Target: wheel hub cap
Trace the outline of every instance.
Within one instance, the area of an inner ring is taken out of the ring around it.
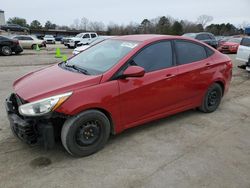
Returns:
[[[216,91],[213,91],[209,93],[208,98],[208,104],[209,106],[213,106],[217,104],[218,99],[218,95]]]
[[[84,124],[78,129],[77,134],[76,140],[78,144],[82,146],[94,144],[93,143],[99,138],[100,128],[97,121],[92,121]]]

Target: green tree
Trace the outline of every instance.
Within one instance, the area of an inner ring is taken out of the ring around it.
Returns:
[[[151,22],[147,19],[144,19],[141,23],[140,27],[141,29],[141,33],[147,34],[150,33]]]
[[[23,27],[28,27],[28,25],[26,19],[17,17],[12,17],[14,18],[9,18],[7,22],[7,24],[17,24]]]
[[[54,24],[49,21],[46,22],[44,27],[47,29],[55,29],[56,28],[56,24]]]
[[[183,33],[183,28],[181,23],[177,21],[175,21],[171,28],[171,34],[176,35],[182,35]]]
[[[30,28],[33,29],[41,29],[42,27],[41,23],[37,20],[33,20],[30,25]]]
[[[156,29],[157,33],[162,34],[169,34],[171,25],[170,20],[166,17],[164,16],[160,18],[158,23],[156,27],[157,27]]]

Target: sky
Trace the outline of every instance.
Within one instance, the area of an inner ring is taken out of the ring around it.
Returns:
[[[21,17],[26,19],[28,23],[36,19],[40,21],[43,25],[48,20],[59,25],[72,25],[75,19],[85,17],[92,21],[102,22],[105,24],[113,23],[122,24],[128,24],[132,22],[140,23],[144,18],[152,19],[161,16],[170,16],[179,20],[183,19],[196,22],[198,16],[204,14],[212,16],[214,17],[213,23],[227,23],[229,22],[237,26],[248,23],[250,23],[250,0],[173,0],[104,0],[100,1],[88,0],[74,0],[70,1],[66,0],[44,0],[40,1],[32,0],[0,0],[0,9],[4,10],[6,21],[11,17]]]

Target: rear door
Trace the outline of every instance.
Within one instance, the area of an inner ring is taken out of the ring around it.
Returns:
[[[250,58],[250,38],[243,38],[239,47],[238,50],[236,59],[244,62],[248,62]]]
[[[27,48],[31,48],[31,47],[33,43],[33,39],[31,37],[27,36],[23,36],[22,39],[23,37],[22,45],[23,43],[23,47]]]
[[[182,103],[183,107],[188,106],[199,105],[204,94],[204,92],[208,87],[208,85],[215,71],[213,65],[213,60],[211,57],[214,52],[210,49],[204,45],[189,41],[185,40],[175,40],[175,49],[177,58],[178,70],[178,83],[180,83],[179,97],[179,101]]]
[[[127,66],[133,65],[143,67],[146,72],[144,76],[137,78],[133,78],[119,79],[118,82],[120,90],[121,114],[122,122],[126,128],[133,126],[135,122],[139,122],[149,118],[149,119],[155,116],[166,113],[168,111],[175,108],[179,104],[176,96],[178,85],[176,82],[177,68],[174,64],[174,60],[172,46],[172,41],[164,41],[156,43],[152,44],[146,47],[136,55],[134,57],[128,64]]]

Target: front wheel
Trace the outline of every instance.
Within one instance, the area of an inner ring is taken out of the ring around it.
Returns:
[[[98,151],[103,148],[109,137],[110,133],[110,124],[109,120],[102,112],[95,110],[90,110],[84,112],[69,119],[64,123],[61,133],[61,140],[64,147],[71,155],[79,157],[87,156],[92,154]]]
[[[209,113],[213,112],[217,109],[220,104],[222,98],[223,92],[221,86],[218,84],[216,83],[209,87],[209,89],[207,91],[202,103],[202,104],[199,108],[202,112]]]

